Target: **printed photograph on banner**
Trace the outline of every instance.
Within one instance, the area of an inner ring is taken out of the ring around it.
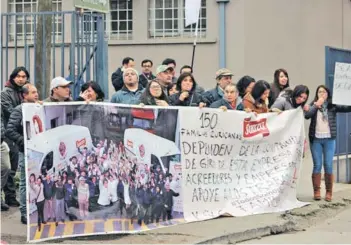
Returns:
[[[233,216],[242,216],[274,212],[281,212],[309,204],[301,202],[296,199],[296,191],[298,178],[303,155],[304,139],[304,119],[302,110],[292,110],[281,113],[278,117],[275,113],[255,115],[251,113],[232,111],[211,110],[205,109],[195,111],[187,110],[179,110],[181,147],[183,166],[182,170],[183,176],[182,188],[183,192],[184,214],[186,221],[197,221],[215,218],[222,215],[229,214]]]
[[[63,105],[25,105],[24,120],[27,175],[28,219],[28,241],[35,241],[66,237],[111,233],[126,233],[154,229],[184,223],[181,182],[182,176],[178,123],[178,110],[122,107],[108,104],[84,104],[72,103]]]

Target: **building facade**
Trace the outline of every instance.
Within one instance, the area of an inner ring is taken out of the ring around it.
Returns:
[[[272,82],[274,70],[282,67],[288,70],[292,85],[305,84],[309,86],[313,92],[317,85],[325,83],[325,46],[331,46],[344,49],[351,49],[351,0],[202,0],[199,28],[194,66],[194,74],[198,82],[207,89],[215,86],[214,76],[217,69],[224,65],[235,73],[234,82],[244,75],[253,76],[257,80],[262,79]],[[108,42],[108,67],[109,77],[121,64],[123,58],[129,56],[135,58],[137,70],[141,71],[140,62],[144,59],[148,58],[154,61],[154,69],[165,58],[174,58],[177,62],[177,74],[181,66],[191,64],[195,25],[184,28],[184,0],[110,0],[110,13],[105,16],[105,29]],[[33,27],[30,21],[18,18],[15,22],[9,18],[8,23],[8,34],[16,35],[18,40],[24,39],[33,40]],[[37,8],[36,0],[2,0],[1,5],[1,13],[14,12],[36,12]],[[60,0],[53,0],[53,11],[70,11],[74,9],[72,1]],[[64,21],[58,17],[54,21],[56,33],[63,32],[62,25],[65,24],[65,42],[69,43],[69,20]],[[19,66],[24,58],[24,52],[18,47],[17,54],[17,59]],[[12,70],[14,57],[10,55],[8,70]],[[69,63],[69,48],[66,49],[65,64]],[[110,88],[109,95],[115,92],[109,79]],[[27,34],[25,38],[23,28],[27,28]],[[57,63],[57,72],[62,70]],[[3,19],[2,28],[7,23]],[[8,52],[15,52],[12,48]]]

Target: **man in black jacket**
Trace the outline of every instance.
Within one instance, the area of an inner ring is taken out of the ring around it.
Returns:
[[[120,67],[113,73],[111,77],[112,83],[114,87],[116,92],[120,90],[121,90],[124,85],[124,81],[123,76],[124,69],[129,68],[134,68],[135,63],[133,58],[129,57],[127,57],[123,59],[122,63],[122,67]]]
[[[149,82],[157,77],[152,74],[152,71],[153,63],[151,60],[147,59],[146,59],[141,62],[142,72],[139,76],[139,84],[141,84],[145,89]]]
[[[6,129],[10,115],[16,106],[22,103],[22,94],[21,89],[28,81],[29,77],[29,73],[25,67],[17,67],[11,74],[8,81],[5,84],[5,88],[1,92],[1,101],[2,113],[1,117],[3,117],[4,123]],[[6,203],[10,206],[17,207],[20,205],[16,198],[16,191],[15,180],[14,180],[18,165],[18,149],[16,144],[8,139],[6,138],[4,139],[8,146],[10,150],[10,157],[11,169],[8,178],[7,182],[3,189],[5,193],[5,199]]]
[[[21,221],[23,224],[27,224],[26,199],[26,174],[24,154],[24,143],[23,126],[22,107],[22,103],[13,110],[10,116],[7,126],[6,133],[6,137],[16,144],[19,150],[18,159],[18,164],[20,168],[20,183],[19,187],[20,197],[20,203]],[[38,101],[38,93],[36,87],[32,84],[25,84],[22,88],[23,103],[34,103]]]
[[[233,73],[229,70],[225,68],[221,68],[223,69],[219,69],[216,73],[216,81],[217,83],[215,88],[204,93],[203,94],[203,99],[207,105],[210,105],[215,102],[223,98],[224,92],[225,87],[231,83],[232,83],[232,81]]]

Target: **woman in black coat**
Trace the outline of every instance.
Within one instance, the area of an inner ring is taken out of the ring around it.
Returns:
[[[168,98],[163,89],[162,88],[161,84],[155,79],[149,82],[146,87],[144,92],[143,93],[140,97],[140,104],[145,105],[147,105],[168,106]]]
[[[179,76],[179,77],[177,81],[177,89],[179,92],[170,96],[169,101],[170,101],[170,105],[177,106],[196,106],[203,107],[207,105],[203,102],[202,96],[200,94],[196,93],[196,82],[192,74],[188,73],[184,73]]]
[[[314,100],[308,107],[305,113],[305,119],[311,119],[309,130],[310,145],[313,161],[313,167],[312,180],[314,192],[314,200],[321,200],[320,191],[322,165],[324,165],[326,192],[325,201],[332,201],[333,175],[333,161],[336,145],[337,124],[336,119],[336,113],[345,112],[351,112],[351,106],[343,106],[332,104],[332,97],[329,89],[323,85],[321,85],[317,88]]]

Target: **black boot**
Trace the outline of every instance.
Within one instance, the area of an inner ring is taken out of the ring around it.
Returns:
[[[19,207],[20,205],[20,203],[14,198],[10,198],[12,199],[8,199],[5,201],[8,206],[13,207]]]
[[[21,216],[21,223],[27,225],[27,218],[25,216]]]
[[[1,211],[8,211],[9,210],[9,206],[2,201],[1,202]]]

